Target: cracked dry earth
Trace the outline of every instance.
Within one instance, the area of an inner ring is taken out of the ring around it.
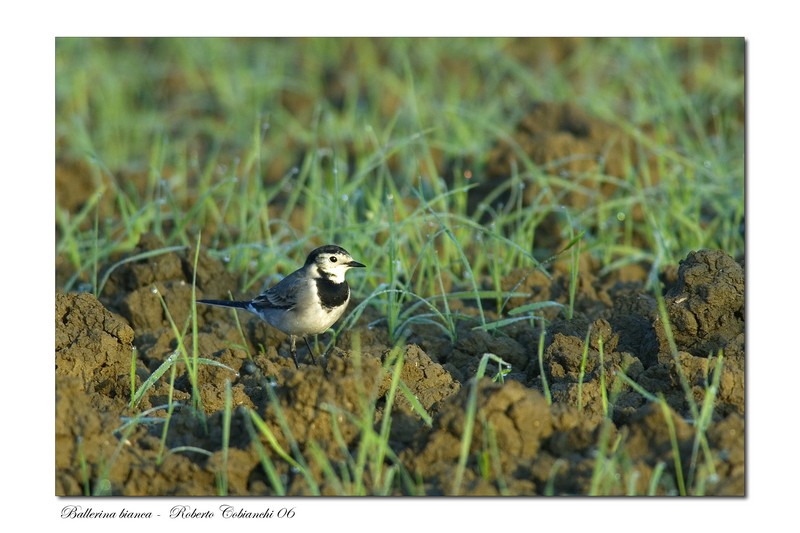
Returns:
[[[695,437],[686,390],[701,406],[708,383],[713,382],[718,350],[723,352],[716,399],[706,434],[711,457],[703,462],[706,495],[744,495],[744,266],[720,251],[694,251],[663,277],[669,285],[664,295],[678,357],[674,357],[653,296],[644,291],[644,269],[630,268],[601,278],[588,255],[582,263],[582,287],[575,319],[553,318],[545,333],[541,369],[537,354],[540,331],[526,320],[492,333],[473,329],[478,320],[460,322],[456,341],[452,343],[434,328],[416,328],[401,349],[405,360],[400,377],[431,416],[430,426],[422,420],[405,396],[398,394],[392,410],[390,445],[414,482],[414,490],[430,495],[452,495],[474,375],[483,353],[493,353],[513,365],[503,384],[486,377],[477,382],[473,438],[459,493],[469,495],[589,494],[599,445],[618,460],[605,492],[645,494],[657,472],[657,494],[676,492],[676,449],[687,480]],[[230,382],[233,408],[227,468],[230,495],[268,495],[274,493],[261,465],[259,449],[270,454],[290,495],[308,494],[308,482],[275,454],[264,438],[251,431],[243,405],[256,411],[274,431],[283,449],[290,449],[268,391],[280,405],[288,428],[307,458],[314,448],[340,467],[359,441],[360,429],[346,413],[359,414],[364,396],[375,399],[379,427],[391,379],[383,364],[391,350],[385,331],[363,315],[354,328],[342,334],[327,359],[327,377],[318,365],[293,366],[286,337],[246,314],[240,314],[247,348],[228,310],[198,307],[200,355],[228,366],[200,366],[199,389],[206,422],[187,409],[175,409],[166,436],[166,448],[186,450],[168,454],[158,463],[163,425],[140,425],[121,438],[122,419],[169,402],[169,372],[157,380],[134,411],[129,410],[132,352],[135,356],[135,388],[139,387],[176,348],[175,338],[153,286],[157,287],[178,324],[191,312],[191,250],[124,265],[113,273],[99,301],[89,293],[56,294],[56,495],[82,495],[87,489],[80,458],[84,458],[89,480],[107,479],[105,492],[116,495],[216,495],[218,471],[223,467],[222,431],[226,383]],[[567,297],[568,272],[556,269],[552,280],[534,273],[517,272],[503,281],[510,288],[558,301]],[[198,274],[198,297],[222,294],[237,281],[201,252]],[[191,387],[183,364],[176,365],[174,400],[189,406]],[[308,465],[323,495],[336,493],[317,461]],[[663,396],[668,408],[649,400],[642,393]],[[396,482],[395,494],[409,494],[409,487]],[[546,381],[553,402],[548,404],[543,385]],[[591,332],[584,363],[583,355],[587,330]],[[141,249],[158,245],[144,238]],[[165,417],[163,407],[149,416]],[[520,297],[511,307],[527,303]],[[603,416],[606,401],[610,417]]]

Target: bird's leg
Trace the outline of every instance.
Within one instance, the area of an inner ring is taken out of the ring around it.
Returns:
[[[290,350],[296,366],[299,370],[299,365],[297,357],[296,348],[296,338],[294,335],[290,335]]]
[[[305,341],[313,362],[314,362],[315,367],[317,364],[316,359],[315,359],[313,350],[312,349],[307,338],[305,336],[303,337]],[[324,374],[327,378],[328,375],[326,367],[327,366],[321,365]]]
[[[303,338],[306,344],[309,351],[309,353],[315,366],[317,365],[316,359],[315,358],[314,353],[308,340],[307,336],[303,336]]]

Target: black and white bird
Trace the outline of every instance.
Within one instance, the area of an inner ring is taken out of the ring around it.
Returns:
[[[305,341],[315,365],[316,360],[307,339],[307,335],[316,335],[326,331],[344,314],[350,299],[350,290],[345,275],[350,268],[365,267],[362,263],[355,261],[345,249],[335,245],[326,245],[315,249],[309,254],[303,266],[251,300],[247,301],[209,300],[197,300],[198,303],[224,307],[242,309],[252,312],[266,322],[289,336],[291,352],[296,366],[299,367],[296,351],[296,337],[302,337]]]

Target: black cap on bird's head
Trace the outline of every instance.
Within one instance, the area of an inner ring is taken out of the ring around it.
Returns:
[[[344,259],[344,264],[350,267],[365,267],[365,265],[354,260],[350,254],[343,248],[337,245],[324,245],[313,250],[308,256],[304,265],[309,265],[317,262],[320,256],[326,256],[330,262],[337,262]]]

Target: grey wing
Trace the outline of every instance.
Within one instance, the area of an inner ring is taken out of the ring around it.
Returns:
[[[297,302],[298,294],[302,287],[302,279],[293,273],[265,291],[250,302],[254,307],[270,307],[275,308],[290,309],[296,306]]]

